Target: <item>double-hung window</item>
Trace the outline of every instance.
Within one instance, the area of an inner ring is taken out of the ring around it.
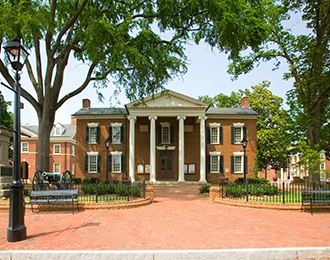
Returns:
[[[53,149],[53,153],[56,154],[60,154],[61,152],[61,145],[59,144],[54,144]]]
[[[124,135],[122,123],[111,123],[111,127],[109,127],[109,134],[110,142],[113,144],[122,144],[124,140]]]
[[[91,144],[95,144],[99,143],[100,127],[99,129],[98,123],[88,123],[86,129],[86,143]]]
[[[85,172],[92,173],[96,173],[100,172],[100,155],[99,157],[98,152],[88,152],[86,157],[85,158]]]
[[[161,124],[160,139],[161,144],[170,144],[173,137],[172,135],[172,131],[170,123],[166,122],[162,122]]]
[[[21,152],[23,153],[27,153],[28,151],[28,142],[22,142],[21,145]]]
[[[243,123],[234,123],[232,127],[231,128],[231,143],[234,144],[241,144],[244,136],[246,136],[246,125],[245,127]]]
[[[123,173],[125,170],[125,158],[122,152],[117,152],[117,151],[115,152],[111,152],[111,154],[109,156],[109,171],[115,173]]]
[[[209,138],[209,142],[207,143],[214,144],[223,144],[223,133],[222,128],[220,123],[210,123],[210,125],[208,130]]]
[[[214,173],[221,173],[225,172],[223,171],[224,167],[223,166],[224,162],[223,161],[223,157],[220,152],[210,152],[209,159],[209,172]]]
[[[58,163],[54,163],[53,166],[53,172],[59,174],[60,172],[60,164]]]
[[[234,173],[244,173],[244,162],[246,165],[246,170],[247,168],[247,157],[246,155],[244,159],[244,153],[242,152],[235,152],[233,156],[231,156],[231,172]]]

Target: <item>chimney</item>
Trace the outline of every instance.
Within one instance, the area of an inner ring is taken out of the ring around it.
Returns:
[[[77,121],[75,116],[71,115],[71,126],[76,126],[76,123]]]
[[[82,103],[82,107],[85,109],[89,109],[90,107],[90,100],[88,99],[83,99]]]
[[[249,99],[248,97],[243,97],[241,101],[241,108],[248,109],[250,108],[250,104]]]

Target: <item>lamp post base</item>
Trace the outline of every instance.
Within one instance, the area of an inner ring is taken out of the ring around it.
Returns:
[[[10,196],[9,219],[9,225],[7,229],[7,241],[10,242],[14,242],[21,241],[26,239],[26,227],[24,223],[25,206],[24,197],[24,185],[21,184],[23,183],[13,183],[10,188]]]

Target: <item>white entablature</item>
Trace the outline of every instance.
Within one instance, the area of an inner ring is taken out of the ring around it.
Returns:
[[[139,116],[148,116],[152,115],[163,116],[177,116],[181,115],[190,116],[199,116],[204,115],[209,105],[205,103],[198,100],[181,94],[173,91],[167,91],[164,93],[159,93],[149,98],[145,98],[144,103],[138,102],[133,102],[126,105],[127,110],[128,110],[130,115]]]

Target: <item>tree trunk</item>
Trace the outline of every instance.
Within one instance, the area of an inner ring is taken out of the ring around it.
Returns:
[[[46,110],[44,110],[43,113],[41,120],[39,118],[39,125],[38,156],[38,162],[37,169],[43,171],[52,171],[49,166],[50,143],[50,134],[53,127],[55,117],[50,115],[44,115],[46,114]]]

